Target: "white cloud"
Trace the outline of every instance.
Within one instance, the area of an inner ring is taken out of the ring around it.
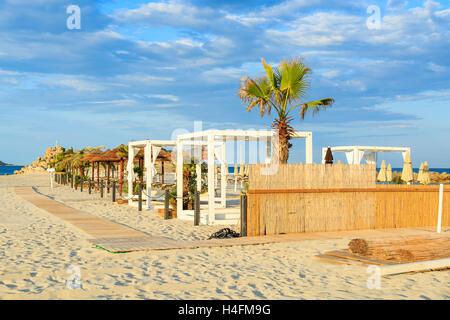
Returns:
[[[64,79],[66,80],[52,81],[47,82],[51,85],[53,85],[60,86],[74,89],[78,91],[90,91],[90,92],[103,90],[105,88],[93,81],[89,81],[74,79]]]
[[[168,100],[175,102],[179,101],[179,98],[176,96],[168,94],[150,94],[149,97],[154,98]]]

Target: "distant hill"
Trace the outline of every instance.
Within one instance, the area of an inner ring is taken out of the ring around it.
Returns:
[[[5,162],[0,161],[0,166],[11,166],[11,164],[3,163]]]

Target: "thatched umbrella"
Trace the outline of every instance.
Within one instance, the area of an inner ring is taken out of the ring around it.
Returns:
[[[419,172],[417,177],[417,181],[420,183],[423,183],[424,164],[422,162],[420,165]]]
[[[123,157],[119,154],[119,147],[116,148],[112,150],[107,150],[104,152],[92,158],[92,162],[93,161],[100,163],[101,162],[106,163],[107,167],[107,192],[109,192],[110,185],[111,165],[113,163],[119,163],[123,161]],[[120,181],[121,185],[123,181]]]
[[[430,182],[429,168],[428,163],[429,162],[425,161],[423,169],[423,173],[422,182],[424,184],[429,184]]]
[[[164,177],[165,173],[164,164],[166,162],[170,162],[172,161],[172,157],[171,152],[169,152],[163,149],[161,149],[158,155],[156,160],[157,162],[161,162],[161,173],[162,181],[163,185],[165,183],[165,179]]]
[[[409,184],[413,179],[412,161],[411,160],[410,154],[408,151],[405,156],[403,169],[401,177],[401,179]]]
[[[387,182],[391,182],[392,180],[392,168],[390,163],[389,162],[387,169],[386,176],[386,180]]]
[[[95,166],[95,161],[93,161],[94,158],[103,153],[103,152],[98,149],[96,149],[86,155],[81,159],[84,162],[90,162],[91,164],[91,175],[92,181],[94,184],[95,180],[95,170],[94,172]]]
[[[379,173],[377,179],[377,181],[384,182],[388,181],[387,180],[386,173],[386,165],[385,160],[383,160],[381,165]]]
[[[97,165],[97,181],[98,187],[100,184],[100,163],[104,161],[103,159],[103,155],[110,150],[106,150],[106,151],[99,153],[96,154],[91,157],[90,160],[93,164],[94,167],[96,163]],[[94,181],[94,178],[93,179]],[[95,186],[95,183],[94,184]]]

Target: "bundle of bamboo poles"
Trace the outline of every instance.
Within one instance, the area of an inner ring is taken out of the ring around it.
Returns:
[[[349,249],[353,254],[357,254],[383,260],[387,260],[402,263],[450,258],[450,235],[429,234],[431,235],[418,235],[377,239],[352,239],[349,243]]]

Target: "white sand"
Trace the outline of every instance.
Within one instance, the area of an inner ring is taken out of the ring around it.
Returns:
[[[450,299],[450,273],[446,271],[397,276],[381,279],[381,289],[368,289],[366,269],[361,267],[330,264],[314,258],[315,254],[346,247],[349,239],[318,241],[307,241],[255,246],[223,248],[191,249],[114,254],[92,247],[86,240],[89,236],[63,221],[23,200],[14,193],[12,186],[39,186],[38,191],[52,196],[68,205],[91,214],[118,222],[152,235],[161,235],[177,239],[204,239],[221,226],[205,226],[195,227],[189,222],[174,220],[165,221],[152,213],[138,211],[125,205],[112,204],[109,200],[99,200],[99,196],[76,192],[66,187],[58,187],[52,192],[49,187],[49,178],[45,175],[22,175],[18,176],[0,176],[0,299],[244,299]],[[81,289],[66,289],[66,281],[70,275],[66,270],[70,265],[79,266],[81,273]]]

